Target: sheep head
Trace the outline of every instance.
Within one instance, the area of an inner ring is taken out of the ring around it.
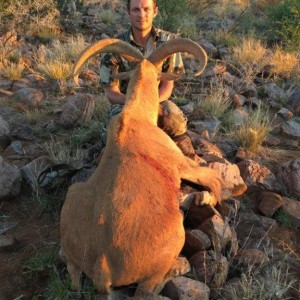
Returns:
[[[199,61],[199,68],[194,74],[194,76],[199,76],[203,71],[207,63],[207,57],[206,53],[201,46],[189,39],[183,38],[175,39],[167,41],[157,48],[148,58],[144,58],[140,51],[128,43],[117,39],[104,39],[93,44],[83,51],[75,63],[73,69],[73,77],[76,84],[78,85],[78,76],[83,65],[87,60],[96,55],[102,53],[111,53],[118,54],[129,61],[138,63],[145,59],[146,59],[156,66],[157,70],[158,78],[162,78],[166,80],[173,80],[178,77],[176,74],[166,73],[161,74],[161,66],[164,60],[173,54],[179,52],[186,52],[194,56]],[[115,78],[122,79],[130,79],[132,74],[131,71],[118,74]]]

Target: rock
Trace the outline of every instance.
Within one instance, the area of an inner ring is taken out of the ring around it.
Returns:
[[[289,98],[287,103],[288,105],[292,110],[295,114],[300,115],[300,87],[299,87],[295,89]]]
[[[240,208],[240,202],[237,200],[233,198],[232,198],[225,200],[217,204],[215,208],[217,209],[217,210],[221,215],[221,216],[227,220],[230,220],[236,217],[237,213]]]
[[[243,107],[247,100],[247,98],[242,95],[238,94],[234,94],[232,98],[232,101],[235,107],[238,108]]]
[[[221,252],[230,241],[232,238],[232,231],[228,223],[221,218],[220,216],[216,215],[215,215],[210,218],[206,219],[198,228],[202,231],[209,237],[211,242],[212,242],[212,246],[213,250],[217,253],[221,253]]]
[[[219,46],[217,47],[218,53],[218,57],[222,60],[226,60],[226,58],[230,55],[230,51],[229,47],[222,45],[223,46]]]
[[[263,145],[270,146],[277,146],[281,144],[281,137],[276,136],[270,133],[270,135],[269,133],[263,142]]]
[[[10,130],[8,123],[0,116],[0,148],[4,149],[9,145],[11,141]]]
[[[221,176],[222,181],[223,179],[222,186],[222,194],[221,196],[222,200],[228,199],[233,196],[237,196],[241,195],[246,191],[247,187],[243,179],[240,175],[240,171],[237,165],[235,164],[231,164],[230,162],[226,161],[225,162],[225,163],[214,162],[207,165],[214,170],[218,170]]]
[[[257,215],[253,213],[248,213],[240,212],[237,216],[236,221],[237,225],[235,226],[235,230],[237,234],[238,239],[240,248],[248,249],[253,248],[263,250],[265,250],[270,247],[270,241],[269,232],[273,232],[278,226],[275,220],[273,219]]]
[[[180,107],[184,114],[184,115],[188,115],[192,113],[195,107],[195,103],[191,101],[190,102]]]
[[[178,136],[173,139],[176,144],[180,150],[181,150],[184,155],[192,159],[194,158],[196,154],[192,144],[192,140],[191,139],[188,135],[184,134],[179,136]]]
[[[274,99],[272,100],[278,101],[286,96],[286,92],[281,88],[279,87],[274,83],[269,83],[264,86],[264,90],[268,97]]]
[[[191,121],[189,124],[189,126],[195,130],[198,134],[200,134],[204,131],[207,130],[209,134],[209,137],[212,138],[216,135],[219,130],[221,125],[221,121],[214,117],[212,119],[203,121]]]
[[[14,245],[16,241],[14,237],[9,235],[0,235],[0,250],[7,250],[14,246]]]
[[[32,161],[21,169],[21,173],[23,177],[32,188],[35,191],[38,187],[38,180],[39,176],[43,170],[45,170],[52,162],[52,161],[49,157],[45,156],[42,156]]]
[[[13,84],[11,89],[14,93],[15,92],[23,88],[29,88],[31,84],[31,81],[29,79],[25,78],[21,78],[18,80],[13,82]]]
[[[215,58],[217,56],[217,52],[218,52],[216,47],[211,43],[208,40],[202,39],[199,42],[200,46],[203,47],[209,57],[210,56],[211,58]]]
[[[199,206],[195,204],[195,201],[192,201],[192,203],[189,209],[186,214],[184,222],[186,227],[186,228],[190,228],[193,229],[199,226],[207,219],[215,215],[216,211],[213,207],[209,206],[210,205]]]
[[[261,106],[262,102],[261,100],[256,97],[249,97],[251,98],[246,98],[247,100],[245,104],[250,107],[254,109],[255,109],[260,106]]]
[[[268,217],[272,217],[278,209],[282,206],[283,202],[282,197],[278,194],[271,192],[262,192],[260,196],[260,201],[258,207],[259,211],[264,215]]]
[[[237,164],[239,168],[242,177],[244,181],[248,187],[256,187],[273,191],[280,191],[282,187],[279,185],[275,176],[267,167],[263,166],[256,162],[252,160],[245,160]]]
[[[4,200],[12,198],[18,196],[20,192],[21,188],[21,176],[19,171],[14,167],[5,162],[3,158],[0,155],[0,200]]]
[[[204,282],[210,287],[218,287],[222,286],[225,282],[227,277],[228,271],[228,262],[226,258],[220,255],[218,255],[212,251],[199,251],[190,258],[189,260],[192,270],[192,272],[199,281]]]
[[[32,129],[28,121],[24,115],[20,113],[15,111],[13,108],[9,107],[0,106],[0,115],[10,126],[11,136],[17,139],[26,140],[30,141],[34,139]]]
[[[40,91],[36,89],[27,87],[25,87],[18,90],[14,93],[14,99],[15,97],[17,101],[22,104],[29,108],[33,108],[37,107],[42,100],[43,98],[43,93]]]
[[[231,121],[236,126],[243,126],[246,122],[249,116],[249,112],[243,107],[239,107],[239,108],[234,109],[232,114],[231,117],[232,118]]]
[[[291,139],[300,140],[300,122],[297,122],[293,120],[289,120],[282,124],[281,129],[281,133],[285,136]]]
[[[280,166],[279,169],[277,176],[279,180],[282,184],[283,190],[285,194],[295,194],[296,196],[300,196],[300,158],[297,158],[297,159],[289,161]]]
[[[210,291],[209,287],[205,284],[199,281],[194,280],[183,276],[178,276],[168,282],[165,286],[162,292],[162,295],[166,296],[173,300],[189,300],[187,299],[193,300],[197,299],[198,300],[208,300]]]
[[[269,262],[269,258],[267,256],[263,251],[256,249],[240,249],[237,254],[237,255],[233,257],[233,264],[239,268],[240,269],[242,269],[242,272],[247,274],[253,267],[257,266],[261,267],[267,263]]]
[[[217,145],[230,161],[234,159],[236,155],[236,153],[239,147],[238,143],[234,140],[230,140],[224,139],[223,140],[216,142]]]
[[[210,249],[211,245],[211,242],[208,236],[202,231],[198,229],[194,229],[190,230],[186,230],[185,233],[185,242],[184,246],[182,250],[182,254],[188,258],[195,254],[196,253],[202,250],[206,250]]]
[[[204,71],[201,76],[204,78],[211,77],[215,77],[213,76],[219,75],[225,72],[226,70],[226,65],[222,64],[218,64],[216,65],[212,65],[207,67]]]
[[[281,108],[277,113],[277,115],[281,116],[282,117],[286,120],[289,120],[293,118],[294,116],[294,115],[289,109],[285,108]]]
[[[10,90],[11,87],[13,83],[11,80],[5,79],[0,79],[0,89],[9,90]]]
[[[90,121],[95,107],[95,100],[93,96],[88,94],[83,94],[79,93],[73,95],[69,97],[67,102],[62,109],[62,113],[60,118],[59,123],[63,128],[67,129],[72,128],[80,124]]]
[[[203,138],[199,137],[198,139],[193,141],[194,146],[197,148],[197,153],[202,156],[209,154],[212,154],[219,157],[223,157],[224,156],[224,152],[217,146],[207,140]]]
[[[300,201],[295,200],[287,197],[283,197],[283,205],[282,207],[285,213],[288,217],[291,222],[295,227],[300,228]]]

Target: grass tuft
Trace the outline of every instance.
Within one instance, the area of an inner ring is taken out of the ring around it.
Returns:
[[[242,42],[232,48],[232,62],[237,65],[262,64],[264,62],[264,58],[266,53],[266,48],[261,41],[256,39],[252,37],[245,37],[240,41]]]
[[[273,66],[272,71],[273,73],[278,74],[284,76],[288,78],[293,75],[297,75],[297,72],[299,72],[299,66],[300,62],[298,57],[295,54],[291,53],[285,52],[281,47],[277,46],[272,56],[271,55],[270,64]],[[300,78],[299,74],[298,75]]]
[[[234,132],[234,136],[237,141],[246,148],[255,153],[263,142],[266,137],[273,127],[272,121],[269,115],[268,109],[263,108],[262,106],[258,106],[256,110],[250,111],[249,115],[245,123],[241,126],[237,128],[233,127],[232,130]]]

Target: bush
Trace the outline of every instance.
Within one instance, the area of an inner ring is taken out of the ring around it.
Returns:
[[[158,0],[157,2],[159,9],[159,14],[156,21],[157,21],[159,27],[160,27],[165,30],[168,30],[176,33],[180,26],[182,19],[182,18],[187,10],[187,2],[184,0]]]
[[[270,23],[269,38],[274,42],[279,42],[288,49],[295,50],[299,49],[300,41],[300,0],[285,0],[274,6],[271,6],[267,11],[267,16]]]

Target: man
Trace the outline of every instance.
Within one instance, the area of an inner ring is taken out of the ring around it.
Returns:
[[[131,28],[126,32],[116,37],[129,43],[141,51],[146,58],[162,43],[170,39],[175,38],[175,35],[159,29],[155,29],[152,24],[154,19],[158,13],[158,8],[155,0],[127,0],[127,13],[131,23]],[[112,106],[109,119],[121,111],[125,102],[125,97],[128,81],[113,79],[112,75],[133,69],[129,62],[119,56],[111,54],[105,54],[101,62],[100,71],[101,82],[106,85],[106,95]],[[161,80],[159,84],[159,95],[161,103],[160,108],[161,110],[158,122],[159,126],[167,132],[171,137],[175,137],[185,133],[187,120],[181,111],[175,104],[168,100],[172,93],[174,82],[170,81]],[[170,72],[178,74],[184,73],[183,65],[181,56],[179,53],[171,56],[163,63],[162,72]]]

